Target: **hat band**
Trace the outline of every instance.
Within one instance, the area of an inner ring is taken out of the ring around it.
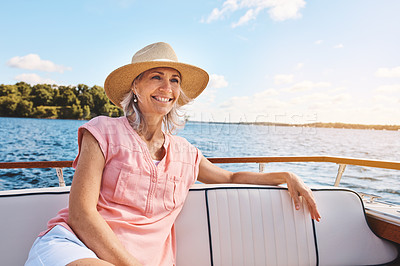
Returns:
[[[169,62],[177,62],[177,61],[169,59],[154,59],[149,61],[162,62],[164,61]]]

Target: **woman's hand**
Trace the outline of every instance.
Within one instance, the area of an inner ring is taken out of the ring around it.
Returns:
[[[304,198],[308,206],[312,219],[319,221],[320,219],[320,215],[317,209],[316,203],[311,190],[298,176],[292,173],[288,172],[259,173],[251,172],[236,172],[234,173],[220,168],[209,161],[203,156],[201,160],[198,178],[198,181],[205,183],[236,183],[247,184],[270,185],[278,185],[286,183],[290,194],[293,200],[296,210],[300,209],[301,203],[300,197]]]
[[[287,172],[286,175],[286,181],[289,193],[293,200],[296,210],[300,210],[301,202],[300,196],[305,200],[312,218],[319,222],[321,217],[318,211],[316,203],[314,197],[310,188],[306,185],[304,183],[298,176],[293,173]]]

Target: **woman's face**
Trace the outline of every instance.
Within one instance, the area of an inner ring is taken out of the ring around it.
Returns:
[[[177,70],[170,68],[155,68],[144,72],[141,78],[136,81],[133,87],[133,91],[138,97],[138,104],[141,111],[144,115],[158,115],[163,116],[169,113],[175,103],[178,99],[180,94],[180,87],[181,79],[180,74]]]

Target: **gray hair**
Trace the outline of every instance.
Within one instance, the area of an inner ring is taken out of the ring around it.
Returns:
[[[132,90],[125,94],[123,99],[120,104],[121,104],[125,116],[128,117],[135,113],[134,120],[128,119],[131,125],[136,131],[141,132],[145,132],[147,129],[147,123],[139,107],[138,102],[134,102],[134,94]],[[182,121],[182,117],[185,115],[181,113],[180,107],[188,103],[192,100],[185,94],[180,87],[180,95],[178,99],[174,104],[170,112],[163,117],[163,129],[168,133],[172,133],[179,128],[184,126],[185,121]],[[141,79],[144,73],[141,73],[138,77],[136,77],[132,84],[133,86],[136,81]]]

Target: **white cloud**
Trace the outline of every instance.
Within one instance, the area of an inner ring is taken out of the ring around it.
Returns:
[[[291,123],[332,122],[359,123],[370,124],[399,124],[400,110],[398,107],[400,103],[399,97],[389,97],[389,95],[373,95],[373,97],[361,97],[357,94],[351,93],[351,90],[341,87],[330,85],[328,89],[315,91],[304,95],[296,95],[279,91],[275,89],[270,89],[245,96],[238,96],[228,97],[222,102],[216,101],[210,101],[211,97],[200,98],[204,95],[202,94],[190,107],[191,120],[232,122],[245,121],[249,122],[260,121]],[[310,82],[310,84],[328,85],[330,83],[316,82]]]
[[[269,112],[272,110],[283,109],[289,105],[287,103],[272,96],[277,95],[273,91],[266,91],[258,93],[248,96],[236,97],[238,96],[232,97],[223,102],[220,106],[222,112],[234,113],[239,111],[250,114],[264,114]]]
[[[239,18],[237,22],[232,23],[233,28],[246,24],[249,20],[255,20],[260,12],[265,9],[268,9],[268,12],[271,18],[276,21],[284,21],[284,20],[300,18],[301,16],[300,12],[299,12],[301,8],[304,8],[305,4],[305,0],[281,0],[277,1],[273,0],[227,0],[223,3],[222,8],[214,8],[207,18],[202,20],[202,22],[212,23],[212,21],[219,20],[223,19],[230,14],[239,10],[246,10],[245,14]]]
[[[32,73],[30,74],[21,74],[15,77],[14,80],[21,81],[28,83],[32,85],[41,84],[56,84],[57,82],[53,80],[44,78],[41,77],[36,74],[32,74]]]
[[[211,74],[210,76],[210,80],[208,86],[210,88],[214,88],[216,89],[226,87],[228,86],[228,82],[226,81],[224,76],[223,75]]]
[[[288,84],[293,82],[293,75],[287,75],[282,74],[278,75],[275,75],[274,78],[274,83],[277,85],[284,84]]]
[[[381,93],[391,93],[400,92],[400,84],[395,84],[391,85],[384,85],[379,87],[374,91]]]
[[[278,21],[283,21],[289,19],[293,19],[300,18],[301,16],[300,12],[298,11],[306,5],[305,1],[301,0],[281,0],[279,1],[260,1],[266,3],[268,2],[271,6],[271,7],[268,12],[273,20]]]
[[[269,89],[252,95],[239,97],[231,97],[218,106],[215,117],[216,119],[219,114],[225,114],[225,117],[229,116],[232,121],[236,120],[246,114],[248,121],[254,121],[261,117],[265,120],[274,122],[303,123],[308,123],[310,119],[317,119],[314,117],[310,117],[309,114],[334,115],[337,110],[345,110],[353,107],[351,95],[346,93],[336,94],[331,94],[324,92],[319,92],[291,98],[290,94],[283,96],[273,89]]]
[[[318,45],[322,44],[323,40],[319,40],[315,41],[315,44]]]
[[[236,11],[238,9],[238,5],[236,0],[226,0],[223,4],[223,5],[220,11],[218,8],[214,8],[211,13],[205,21],[205,22],[209,23],[215,20],[222,19],[223,19],[225,14],[227,13]]]
[[[247,23],[247,22],[251,20],[255,20],[256,19],[258,14],[260,10],[260,9],[255,10],[253,9],[249,9],[245,14],[245,15],[240,18],[238,22],[234,23],[232,23],[232,27],[234,28],[238,26],[240,26]]]
[[[344,48],[344,45],[342,44],[338,44],[334,46],[335,49],[339,49]]]
[[[300,62],[296,64],[295,69],[298,70],[302,69],[304,67],[304,63],[303,63]]]
[[[338,105],[343,105],[347,104],[351,100],[351,96],[349,94],[345,93],[339,94],[317,93],[312,93],[314,94],[310,94],[293,98],[290,101],[290,103],[296,106],[299,105],[304,105],[313,110],[315,110],[319,109],[323,110],[329,107],[334,107]]]
[[[279,92],[277,90],[273,89],[268,89],[259,93],[254,94],[254,97],[257,98],[270,98],[271,96],[275,96],[279,94]]]
[[[331,84],[327,82],[319,82],[305,81],[301,81],[303,82],[299,82],[288,88],[284,89],[285,91],[294,92],[305,91],[309,91],[315,88],[326,88],[331,86]]]
[[[66,67],[61,65],[57,65],[54,63],[48,60],[42,60],[39,55],[35,54],[28,54],[28,55],[20,57],[18,56],[11,58],[7,63],[8,66],[18,68],[32,70],[37,70],[49,72],[57,72],[62,73],[67,70],[73,70],[69,67]]]
[[[376,95],[374,96],[373,96],[372,100],[376,103],[382,104],[383,106],[387,106],[393,104],[398,104],[398,99],[395,97],[386,96],[382,95]]]
[[[215,90],[207,88],[208,89],[205,89],[199,97],[199,99],[203,100],[205,102],[209,103],[213,103],[215,101],[217,90]]]
[[[380,68],[376,71],[375,75],[378,77],[398,78],[400,78],[400,65],[399,67],[389,68]]]
[[[335,104],[340,104],[340,103],[349,101],[352,97],[349,95],[351,94],[343,93],[341,94],[334,95],[330,97],[330,101]]]

